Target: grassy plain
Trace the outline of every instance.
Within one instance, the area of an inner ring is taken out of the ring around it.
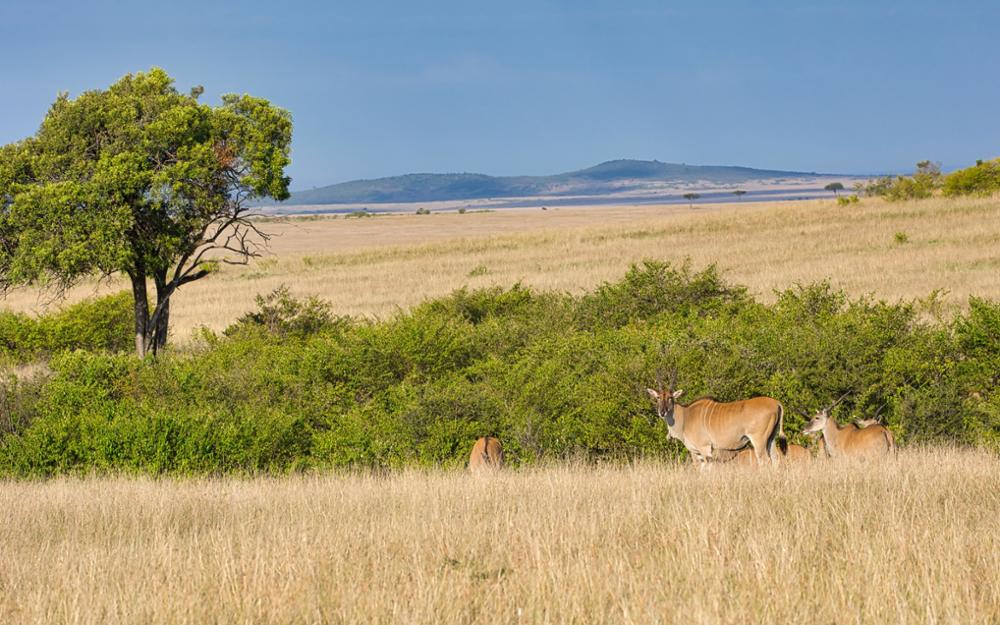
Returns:
[[[386,476],[332,475],[240,480],[67,479],[0,483],[0,622],[61,624],[256,623],[803,623],[992,624],[1000,620],[1000,463],[994,455],[951,449],[909,449],[895,461],[866,465],[817,460],[800,467],[767,468],[719,466],[701,472],[691,466],[642,462],[630,467],[554,466],[479,478],[455,471],[408,472]]]
[[[764,300],[795,283],[826,279],[854,294],[873,294],[886,299],[925,297],[937,288],[947,290],[946,304],[960,307],[970,294],[1000,298],[1000,199],[962,198],[888,204],[874,198],[844,207],[825,201],[710,205],[692,210],[685,206],[631,206],[434,214],[280,221],[264,224],[273,235],[268,256],[243,267],[224,267],[219,275],[185,286],[172,305],[174,336],[182,341],[200,324],[219,330],[254,306],[254,296],[286,283],[296,296],[316,295],[332,302],[336,313],[383,316],[463,286],[476,287],[522,283],[538,288],[581,292],[602,282],[620,278],[630,264],[646,258],[677,261],[690,257],[697,267],[716,262],[731,280],[746,285]],[[28,290],[11,293],[0,306],[18,311],[38,311],[51,299]],[[124,287],[121,283],[82,286],[72,292],[69,300]]]
[[[0,482],[0,623],[696,623],[997,623],[1000,616],[1000,463],[995,455],[952,449],[907,449],[892,463],[858,464],[823,461],[774,469],[719,466],[700,472],[689,466],[644,462],[625,467],[562,465],[515,471],[483,479],[448,471],[411,471],[386,475],[316,475],[252,479],[67,478]],[[629,264],[647,258],[720,264],[729,278],[768,300],[774,289],[827,278],[847,291],[893,299],[925,296],[935,289],[948,289],[947,304],[958,307],[971,294],[1000,298],[1000,198],[887,204],[873,200],[841,208],[828,201],[703,207],[616,207],[267,222],[274,236],[269,257],[185,287],[174,304],[175,335],[183,341],[199,324],[220,330],[253,306],[253,296],[286,283],[295,295],[323,296],[342,314],[383,315],[458,288],[513,284],[577,292],[620,277]],[[20,290],[1,303],[4,308],[35,311],[46,298]],[[78,287],[70,300],[121,287],[115,283]]]

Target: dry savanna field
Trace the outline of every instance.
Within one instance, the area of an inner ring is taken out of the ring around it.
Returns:
[[[458,471],[403,472],[386,476],[326,475],[244,480],[61,479],[1,484],[0,622],[97,624],[222,623],[525,623],[844,624],[867,623],[988,625],[1000,619],[1000,462],[986,453],[940,449],[905,449],[896,460],[868,464],[819,460],[796,466],[760,467],[672,465],[648,462],[622,467],[560,465],[479,477]]]
[[[730,280],[748,286],[757,296],[770,300],[775,289],[825,279],[855,295],[870,294],[889,299],[925,297],[938,288],[947,292],[944,303],[960,308],[970,295],[1000,297],[1000,198],[982,199],[961,198],[888,203],[873,198],[846,207],[825,201],[709,205],[693,209],[677,205],[561,208],[544,211],[512,209],[481,213],[406,214],[365,218],[294,219],[264,223],[264,229],[273,234],[267,255],[245,267],[224,266],[218,275],[183,287],[171,305],[174,339],[183,343],[199,325],[219,331],[254,306],[254,297],[284,284],[297,296],[315,295],[330,301],[338,314],[384,316],[461,287],[508,286],[519,281],[532,287],[577,293],[622,276],[629,265],[647,258],[680,262],[689,257],[696,268],[716,262]],[[47,294],[22,290],[8,295],[2,306],[17,311],[40,311],[53,300]],[[126,286],[122,283],[84,285],[70,293],[69,301]]]
[[[279,478],[157,479],[130,476],[0,482],[0,623],[144,624],[171,623],[679,623],[691,624],[804,623],[996,624],[1000,615],[1000,461],[990,453],[948,448],[907,448],[891,461],[860,463],[820,459],[775,467],[713,466],[705,470],[649,460],[626,466],[556,464],[481,476],[445,470],[375,474],[314,474]],[[182,344],[200,324],[221,330],[254,305],[254,296],[286,283],[295,295],[327,298],[340,314],[383,316],[462,286],[527,285],[576,293],[621,276],[630,264],[646,258],[719,264],[727,277],[766,299],[795,283],[826,279],[850,292],[892,299],[922,297],[945,288],[945,306],[960,308],[970,294],[1000,298],[1000,199],[932,200],[892,205],[869,199],[843,208],[830,201],[702,207],[618,207],[271,221],[263,225],[274,234],[268,257],[185,287],[174,304],[175,338]],[[16,310],[37,310],[45,296],[21,290],[2,304]],[[119,284],[80,286],[70,298],[121,288]]]

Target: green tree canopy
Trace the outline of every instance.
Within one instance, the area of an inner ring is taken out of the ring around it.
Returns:
[[[828,184],[824,188],[824,190],[831,191],[835,193],[835,195],[839,195],[839,191],[844,190],[844,185],[840,182],[833,182]]]
[[[250,202],[261,197],[287,199],[290,179],[283,172],[290,161],[291,115],[265,100],[247,95],[223,95],[221,107],[199,103],[200,86],[186,94],[178,92],[170,75],[157,67],[148,72],[127,75],[105,90],[88,91],[73,99],[60,93],[35,135],[0,149],[0,290],[32,284],[63,290],[88,277],[124,274],[131,280],[135,306],[136,349],[140,356],[164,346],[167,336],[170,298],[179,287],[208,275],[219,262],[245,264],[268,239],[250,219]],[[156,305],[150,310],[146,281],[155,285]]]

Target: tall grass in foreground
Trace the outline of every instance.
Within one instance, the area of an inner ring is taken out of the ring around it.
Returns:
[[[851,464],[817,461],[806,466],[756,469],[720,466],[701,472],[687,465],[642,463],[629,467],[554,466],[477,479],[460,472],[407,472],[385,476],[320,476],[249,480],[65,479],[0,483],[0,623],[867,623],[997,623],[1000,612],[1000,460],[989,454],[945,449],[911,449],[888,463]]]

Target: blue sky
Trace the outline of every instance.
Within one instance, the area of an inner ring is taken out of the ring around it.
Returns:
[[[507,1],[225,2],[3,1],[0,5],[0,144],[32,134],[57,92],[103,88],[125,73],[163,66],[183,90],[202,83],[207,103],[226,92],[249,92],[292,110],[295,123],[292,174],[294,189],[400,173],[473,171],[500,175],[558,173],[619,157],[845,173],[904,170],[924,157],[943,162],[948,169],[1000,154],[1000,2],[751,2]]]

